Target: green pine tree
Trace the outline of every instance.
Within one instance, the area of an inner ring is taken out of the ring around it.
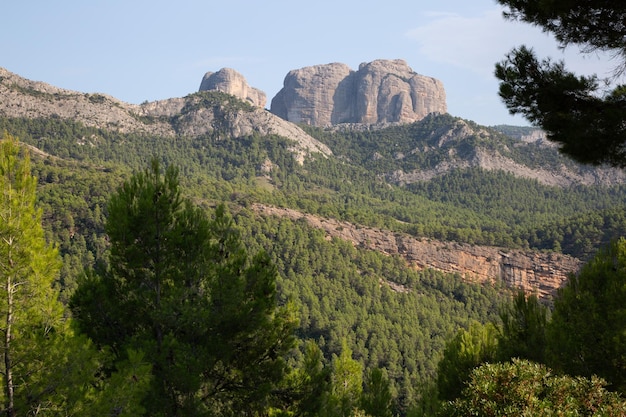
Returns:
[[[85,406],[95,394],[91,388],[94,376],[100,364],[99,357],[88,340],[74,334],[53,285],[62,265],[56,248],[46,242],[41,222],[41,211],[35,207],[37,180],[31,175],[29,154],[21,152],[21,146],[17,140],[6,133],[0,145],[0,330],[3,339],[0,345],[0,374],[3,388],[0,394],[3,414],[7,416],[28,415],[87,415]]]
[[[626,307],[624,303],[626,296],[626,239],[622,238],[614,242],[602,250],[575,275],[571,276],[566,285],[560,289],[556,298],[552,318],[547,329],[547,363],[552,367],[569,374],[590,377],[595,374],[606,380],[610,384],[610,389],[626,394]]]
[[[169,166],[163,173],[158,162],[153,160],[150,168],[136,174],[110,198],[106,228],[111,243],[110,270],[99,272],[81,283],[70,303],[82,329],[101,347],[110,346],[119,360],[125,360],[128,349],[143,352],[152,366],[152,385],[143,403],[149,415],[185,416],[246,414],[265,409],[270,402],[274,387],[281,381],[286,370],[284,355],[293,345],[294,313],[291,307],[277,307],[275,281],[278,273],[266,254],[249,255],[224,207],[217,207],[213,220],[201,209],[180,195],[177,169]]]

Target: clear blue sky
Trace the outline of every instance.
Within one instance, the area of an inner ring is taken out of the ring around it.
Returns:
[[[495,0],[357,0],[320,0],[305,2],[281,0],[57,0],[5,1],[0,28],[0,66],[27,78],[82,92],[105,93],[127,102],[134,103],[184,96],[197,90],[205,72],[230,67],[241,73],[251,85],[264,91],[270,100],[280,89],[287,71],[312,65],[342,62],[357,70],[359,63],[380,59],[404,59],[418,73],[440,79],[446,88],[449,113],[485,125],[527,123],[520,117],[511,117],[497,95],[497,82],[493,75],[494,63],[502,59],[510,49],[523,43],[534,46],[540,54],[563,59],[550,37],[527,25],[505,21]],[[606,60],[592,57],[582,60],[574,50],[566,56],[567,67],[586,73],[607,72]]]

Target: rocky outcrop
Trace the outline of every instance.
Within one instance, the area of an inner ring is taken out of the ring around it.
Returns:
[[[140,106],[126,103],[104,94],[89,94],[58,88],[42,82],[27,80],[0,67],[0,115],[6,117],[42,118],[49,117],[58,117],[64,119],[71,119],[89,126],[124,132],[140,132],[165,136],[171,136],[175,134],[171,125],[164,121],[156,120],[148,125],[136,116],[140,110]]]
[[[456,119],[451,123],[447,123],[416,140],[414,147],[394,156],[395,159],[409,158],[413,155],[439,155],[432,159],[438,162],[428,167],[422,165],[412,170],[395,169],[383,175],[388,182],[399,185],[404,185],[421,181],[428,181],[457,169],[479,168],[486,171],[501,171],[510,173],[517,177],[535,180],[545,185],[565,188],[576,185],[588,185],[609,186],[622,183],[626,180],[626,171],[605,166],[595,167],[578,164],[558,154],[557,145],[548,141],[541,130],[535,130],[528,134],[517,136],[514,143],[503,141],[494,130],[474,125],[461,119]],[[557,154],[551,163],[533,163],[528,160],[535,154],[544,155],[544,161]],[[520,155],[527,155],[526,159],[519,159]]]
[[[227,110],[229,102],[224,102],[217,106],[207,106],[202,104],[204,98],[200,95],[192,95],[184,98],[171,99],[149,103],[142,105],[142,115],[155,119],[164,118],[176,120],[176,132],[181,135],[193,137],[218,132],[219,134],[237,138],[255,134],[263,136],[276,135],[291,139],[294,143],[290,150],[298,162],[302,163],[306,156],[317,153],[326,156],[332,155],[330,148],[309,135],[299,127],[276,116],[263,109],[251,106],[246,109],[242,109],[237,106]]]
[[[229,102],[238,99],[227,99],[221,103],[203,104],[204,99],[201,94],[193,94],[185,97],[162,100],[137,105],[126,103],[104,94],[89,94],[58,88],[48,84],[25,79],[0,67],[0,116],[20,118],[38,118],[57,117],[82,123],[87,126],[125,133],[131,132],[170,137],[181,134],[193,137],[219,130],[220,134],[227,135],[236,138],[256,133],[262,135],[277,135],[293,140],[291,150],[298,161],[302,162],[306,156],[316,153],[326,155],[332,154],[329,148],[309,135],[297,126],[282,119],[259,107],[235,104],[231,106]]]
[[[323,230],[331,237],[335,237],[352,242],[356,246],[363,247],[390,255],[400,255],[412,266],[419,269],[430,268],[449,273],[459,274],[469,281],[499,285],[503,284],[510,288],[522,290],[529,294],[534,293],[544,300],[551,300],[557,291],[566,281],[570,273],[578,271],[581,266],[581,261],[570,256],[554,253],[514,250],[495,247],[479,246],[450,242],[443,242],[430,239],[417,239],[405,234],[396,233],[385,230],[360,226],[332,219],[322,218],[294,210],[256,204],[252,207],[256,212],[265,215],[285,216],[295,220],[304,219],[312,226]]]
[[[238,72],[233,69],[227,68],[223,68],[216,72],[207,72],[202,79],[199,91],[220,91],[237,97],[244,101],[248,102],[255,106],[264,108],[266,104],[266,95],[263,91],[249,86],[245,78]]]
[[[285,78],[283,87],[271,101],[271,112],[288,121],[325,127],[344,123],[375,124],[400,123],[410,123],[420,120],[430,113],[447,113],[444,87],[440,81],[433,78],[417,74],[402,60],[377,60],[372,62],[360,64],[358,71],[354,71],[344,64],[338,63],[308,67],[290,71]]]

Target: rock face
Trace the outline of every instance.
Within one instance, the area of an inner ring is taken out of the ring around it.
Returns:
[[[267,100],[264,92],[258,89],[249,86],[246,80],[241,74],[234,70],[229,68],[223,68],[215,73],[211,72],[207,72],[203,78],[198,91],[209,91],[216,90],[233,95],[258,107],[264,108]]]
[[[397,123],[409,123],[420,120],[430,113],[447,113],[445,93],[442,83],[438,80],[415,73],[404,60],[378,60],[361,64],[356,72],[344,64],[336,63],[307,67],[289,72],[285,78],[283,87],[271,101],[271,112],[288,121],[324,127],[345,123],[374,124]]]
[[[363,247],[390,255],[400,255],[412,266],[419,269],[430,268],[449,273],[458,273],[467,281],[502,285],[521,290],[529,294],[535,293],[539,298],[548,301],[552,299],[558,290],[566,281],[570,273],[576,273],[583,263],[575,258],[562,254],[531,251],[513,250],[495,247],[469,245],[452,242],[443,242],[430,239],[417,239],[407,235],[384,230],[360,226],[338,220],[323,218],[293,210],[255,204],[252,208],[261,215],[285,216],[294,219],[304,219],[312,226],[323,230],[331,237],[335,237],[351,242],[356,246]]]

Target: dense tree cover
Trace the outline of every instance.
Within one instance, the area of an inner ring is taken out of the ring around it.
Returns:
[[[536,181],[519,179],[508,173],[472,170],[454,172],[428,182],[411,185],[407,187],[416,193],[425,195],[431,200],[459,207],[466,207],[481,226],[484,243],[515,245],[537,249],[556,250],[587,260],[596,250],[624,233],[626,226],[624,211],[624,200],[625,190],[623,185],[601,190],[578,186],[566,189],[539,185]],[[459,228],[449,234],[458,236],[464,232]],[[505,231],[504,238],[497,235]]]
[[[278,286],[281,297],[297,301],[300,312],[300,326],[297,333],[301,339],[313,340],[320,346],[327,360],[342,353],[342,342],[346,340],[355,360],[361,362],[366,370],[382,368],[386,371],[394,398],[394,410],[405,410],[416,401],[417,386],[435,376],[439,359],[447,338],[472,320],[483,322],[497,320],[498,308],[506,299],[506,290],[465,283],[460,276],[450,275],[431,270],[417,271],[410,269],[402,259],[358,248],[349,243],[337,239],[327,240],[323,232],[312,228],[305,222],[273,217],[259,219],[252,213],[242,209],[235,217],[253,251],[258,245],[269,253],[280,272]],[[403,291],[394,290],[388,283],[399,284]]]
[[[624,301],[626,294],[626,240],[622,238],[603,249],[575,275],[571,277],[566,286],[560,290],[556,299],[552,319],[547,330],[547,362],[556,369],[575,375],[591,376],[596,374],[608,381],[611,389],[626,393],[626,307]]]
[[[142,403],[150,416],[246,415],[265,407],[272,390],[281,381],[286,370],[284,356],[292,347],[295,324],[290,308],[276,306],[276,271],[266,254],[249,256],[223,207],[216,209],[214,220],[209,220],[205,211],[180,196],[177,170],[170,166],[162,173],[158,161],[153,160],[150,168],[135,174],[109,199],[106,231],[111,243],[109,268],[80,283],[71,300],[72,310],[82,330],[99,346],[111,348],[117,360],[126,360],[128,349],[142,351],[152,366],[153,383]]]
[[[441,359],[438,364],[437,381],[437,388],[438,396],[441,400],[449,401],[459,397],[466,381],[474,368],[482,363],[493,361],[496,357],[498,345],[497,346],[496,328],[490,323],[483,325],[476,322],[470,324],[468,330],[462,329],[447,343]]]
[[[494,357],[499,360],[507,361],[512,358],[524,358],[535,362],[544,363],[547,346],[546,331],[550,316],[550,309],[534,295],[529,295],[519,292],[509,305],[503,306],[500,310],[501,324],[497,338],[497,353]]]
[[[86,337],[76,334],[64,306],[59,300],[59,291],[52,287],[61,265],[57,249],[46,241],[41,223],[41,209],[36,207],[36,179],[31,175],[29,154],[23,154],[18,141],[6,133],[0,145],[0,298],[0,306],[2,343],[0,349],[2,359],[0,369],[2,414],[8,416],[42,415],[93,416],[110,414],[132,416],[143,410],[135,402],[150,381],[148,365],[135,353],[105,379],[96,376],[108,362],[107,353],[97,351]]]
[[[391,186],[377,175],[390,164],[381,160],[360,166],[346,162],[349,148],[355,153],[349,157],[369,161],[367,154],[345,146],[346,153],[337,152],[338,158],[317,158],[298,165],[286,149],[288,142],[278,137],[216,138],[151,138],[100,131],[57,119],[31,121],[0,119],[2,126],[24,134],[30,143],[41,147],[52,155],[33,158],[47,236],[60,242],[63,265],[58,288],[65,289],[62,301],[76,288],[76,277],[83,268],[101,271],[87,280],[97,284],[92,296],[106,295],[109,289],[99,287],[102,271],[111,271],[105,225],[110,212],[108,198],[133,169],[144,167],[152,155],[159,154],[165,165],[180,165],[180,182],[188,199],[203,210],[228,200],[244,246],[252,253],[265,251],[277,269],[276,285],[280,306],[294,301],[301,324],[296,332],[300,347],[289,360],[290,369],[271,392],[273,414],[280,415],[319,415],[323,410],[332,415],[332,375],[345,340],[353,359],[362,366],[361,398],[352,397],[350,412],[388,413],[387,399],[390,394],[392,413],[409,413],[430,388],[447,341],[473,320],[484,323],[498,319],[498,307],[503,301],[502,289],[465,284],[459,276],[409,269],[400,258],[374,253],[336,239],[329,241],[321,231],[312,229],[304,221],[259,217],[245,207],[253,200],[393,230],[457,241],[559,250],[565,248],[572,253],[588,256],[599,245],[624,231],[622,188],[580,187],[563,190],[504,174],[478,171],[454,172],[429,182],[408,187]],[[115,362],[106,364],[107,373],[114,373],[102,383],[113,387],[135,364],[150,378],[160,371],[144,365],[157,363],[149,351],[126,350],[132,342],[112,346]],[[409,149],[411,142],[436,128],[446,129],[446,117],[403,127],[393,127],[406,136],[397,144]],[[359,137],[366,148],[378,140],[394,143],[394,129],[379,133],[361,132]],[[105,309],[117,308],[117,297],[101,297]],[[346,144],[340,135],[319,134],[321,138],[336,140],[338,149]],[[269,174],[259,168],[267,158],[276,164]],[[93,339],[110,342],[118,336],[104,332]],[[148,378],[148,388],[154,393],[155,380]],[[132,333],[121,325],[117,331]],[[105,327],[91,326],[93,333]],[[375,151],[387,152],[382,146]]]
[[[499,93],[512,114],[520,113],[530,121],[546,130],[550,139],[558,143],[562,152],[584,163],[600,164],[604,163],[619,167],[626,167],[626,123],[626,86],[618,85],[603,92],[604,84],[595,76],[579,76],[567,70],[564,62],[553,62],[549,59],[540,60],[529,46],[521,46],[511,51],[503,61],[496,65],[496,76],[501,80]],[[601,51],[611,53],[618,61],[617,73],[621,75],[626,67],[626,47],[624,43],[626,8],[623,3],[598,0],[579,1],[525,0],[498,0],[507,8],[505,16],[541,27],[544,31],[552,34],[563,48],[572,45],[580,47],[582,53]]]
[[[560,415],[623,415],[626,405],[625,363],[626,363],[624,290],[626,286],[626,239],[620,238],[601,250],[557,292],[552,313],[536,297],[520,294],[501,309],[500,320],[495,323],[496,333],[487,331],[495,325],[475,325],[467,330],[461,330],[447,342],[436,379],[437,387],[430,394],[440,402],[431,403],[432,414],[446,415],[510,415],[511,412],[534,415],[553,413]],[[499,362],[494,365],[482,364]]]
[[[316,136],[333,147],[336,157],[307,160],[304,165],[299,165],[290,154],[285,140],[277,137],[215,138],[209,136],[197,138],[159,138],[117,134],[86,127],[78,123],[56,119],[29,120],[0,118],[0,126],[23,135],[25,141],[56,155],[83,161],[83,166],[48,156],[44,165],[36,165],[41,185],[49,190],[40,199],[56,198],[88,218],[84,223],[67,208],[49,211],[60,233],[71,228],[92,230],[92,220],[101,219],[106,199],[119,175],[128,176],[128,167],[139,170],[157,152],[164,162],[180,166],[181,181],[190,195],[211,201],[231,200],[240,204],[257,201],[303,210],[312,213],[425,237],[480,244],[555,250],[586,258],[599,247],[626,230],[626,220],[618,214],[624,203],[623,187],[577,187],[565,189],[541,185],[536,181],[517,178],[510,174],[477,170],[455,171],[424,183],[418,183],[405,187],[391,186],[379,177],[385,171],[374,166],[383,162],[371,157],[372,153],[392,154],[396,144],[408,156],[402,159],[385,158],[395,169],[401,166],[407,169],[429,163],[418,161],[432,154],[436,159],[447,152],[409,152],[423,141],[425,146],[435,148],[429,141],[438,136],[433,133],[452,128],[457,120],[446,115],[428,118],[415,124],[394,127],[380,131],[331,133],[311,130]],[[518,160],[545,166],[567,163],[555,150],[527,144],[523,153],[512,139],[494,134],[498,140],[478,136],[465,139],[496,145],[498,151]],[[68,246],[75,254],[83,244],[92,252],[102,245],[94,234],[78,232],[87,240],[84,244],[64,238],[60,244],[64,257]],[[275,164],[270,174],[260,169],[267,158]],[[444,143],[444,151],[461,146],[461,142]],[[73,266],[90,260],[73,255]],[[356,140],[361,146],[349,145]]]
[[[3,385],[2,396],[2,412],[8,416],[24,415],[40,407],[48,407],[54,392],[64,389],[56,385],[63,382],[48,382],[54,375],[58,378],[60,371],[67,363],[58,364],[51,356],[61,359],[60,343],[65,332],[63,309],[52,286],[60,267],[57,250],[46,243],[41,225],[41,212],[35,208],[36,180],[31,176],[28,156],[20,159],[18,143],[10,136],[4,135],[0,150],[0,187],[2,200],[0,200],[0,252],[1,302],[0,306],[2,343],[2,362],[1,372]],[[53,384],[50,390],[47,384]]]

